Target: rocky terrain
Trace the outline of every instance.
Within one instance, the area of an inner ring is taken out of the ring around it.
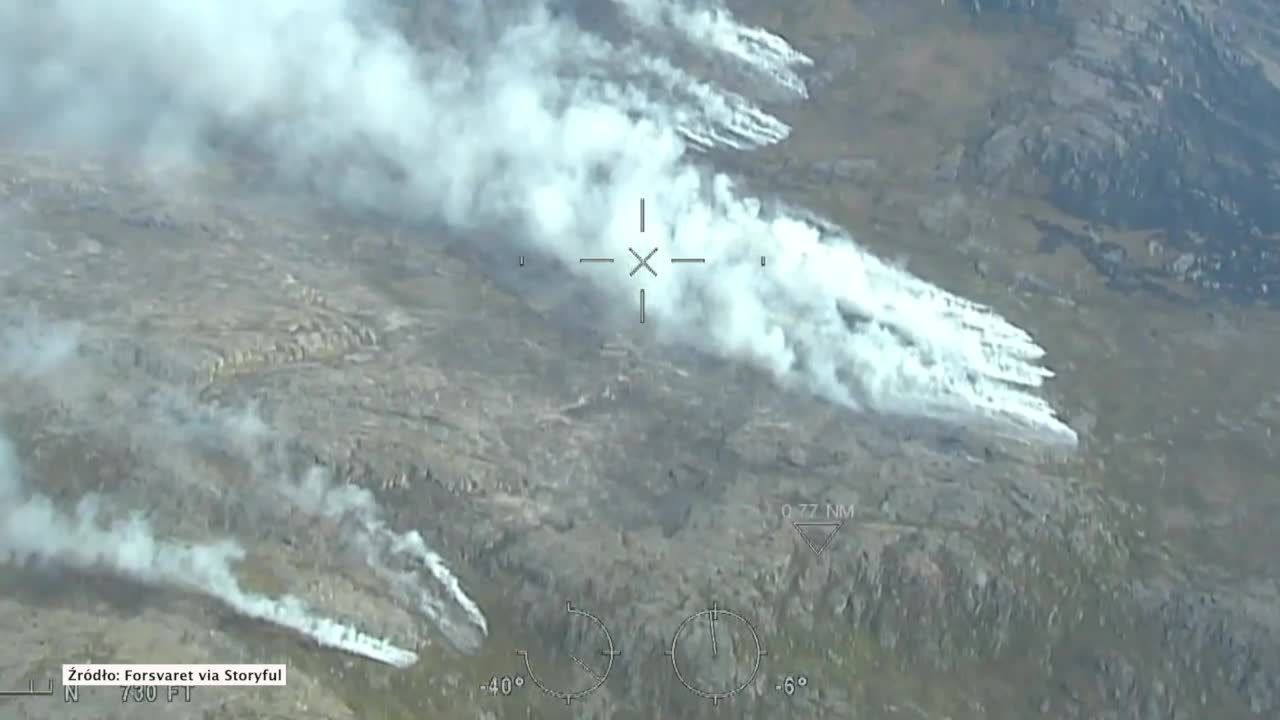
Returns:
[[[1163,263],[1168,274],[1215,294],[1227,294],[1239,301],[1274,305],[1278,266],[1276,239],[1280,226],[1276,208],[1280,185],[1273,117],[1280,97],[1280,10],[1263,2],[1136,2],[1124,3],[1059,2],[974,3],[975,9],[1029,12],[1040,22],[1056,26],[1069,38],[1067,51],[1047,64],[1044,84],[1029,95],[1004,98],[993,110],[991,133],[974,148],[969,173],[982,184],[1005,189],[1026,184],[1029,170],[1050,181],[1052,199],[1063,208],[1094,221],[1164,232]]]
[[[85,324],[95,339],[84,349],[94,402],[75,406],[17,383],[4,385],[5,426],[54,497],[68,501],[97,486],[172,520],[164,532],[193,539],[235,533],[250,551],[238,569],[245,584],[269,593],[296,592],[327,612],[419,648],[421,662],[405,672],[322,650],[281,631],[238,620],[201,598],[158,596],[123,581],[6,570],[0,624],[43,652],[0,655],[5,678],[42,678],[66,657],[290,662],[287,692],[206,689],[190,707],[156,707],[154,717],[553,718],[717,717],[725,712],[680,686],[664,653],[679,622],[714,603],[750,618],[768,651],[754,683],[727,702],[733,717],[1245,719],[1280,714],[1280,486],[1275,475],[1280,404],[1270,369],[1280,334],[1273,311],[1277,214],[1273,7],[1259,2],[820,2],[735,4],[814,55],[813,99],[779,109],[797,129],[789,143],[756,154],[708,157],[757,188],[821,209],[883,256],[900,258],[925,277],[994,306],[1045,339],[1060,378],[1050,391],[1083,439],[1077,454],[1047,453],[969,429],[851,413],[778,389],[762,374],[657,344],[649,327],[607,333],[471,254],[448,233],[320,206],[312,198],[255,187],[242,165],[212,166],[182,187],[162,186],[110,158],[38,155],[7,146],[0,157],[0,212],[13,231],[0,273],[4,305]],[[471,655],[418,628],[333,546],[334,529],[276,517],[269,508],[220,505],[218,488],[255,481],[234,446],[196,447],[182,468],[204,489],[155,498],[143,480],[174,475],[154,448],[173,443],[151,398],[159,391],[188,399],[183,418],[252,408],[287,437],[288,464],[320,463],[340,479],[374,490],[397,529],[418,528],[460,575],[491,621],[488,641]],[[514,650],[527,650],[557,684],[584,681],[566,656],[598,652],[596,637],[566,628],[565,601],[601,617],[622,651],[602,689],[568,707],[528,686],[506,699],[481,689],[490,677],[525,671]],[[794,531],[790,512],[809,503],[854,509],[820,557]],[[69,705],[2,699],[26,718],[71,717]],[[73,708],[95,718],[121,708],[105,696]],[[809,684],[791,697],[776,687],[802,674]],[[90,413],[129,421],[90,425]]]

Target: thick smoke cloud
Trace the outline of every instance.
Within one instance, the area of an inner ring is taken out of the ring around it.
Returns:
[[[623,275],[576,263],[583,256],[622,256],[637,239],[637,201],[646,197],[651,219],[644,244],[661,248],[660,258],[706,256],[707,268],[685,272],[674,266],[647,281],[650,321],[670,340],[765,368],[782,382],[847,406],[962,421],[979,418],[1043,439],[1075,443],[1075,435],[1034,392],[1050,374],[1037,364],[1043,352],[1028,335],[987,309],[955,297],[871,256],[839,232],[796,212],[747,198],[729,178],[698,168],[690,152],[695,146],[751,147],[785,138],[787,127],[742,98],[700,82],[638,46],[583,31],[570,13],[522,2],[495,14],[478,2],[448,18],[474,46],[416,48],[386,22],[385,5],[353,0],[194,3],[183,0],[0,1],[0,125],[67,142],[128,144],[148,150],[178,147],[193,158],[212,151],[211,136],[252,142],[289,177],[304,179],[349,203],[438,221],[479,237],[501,236],[563,263],[612,302],[634,304],[635,287]],[[763,30],[743,27],[718,5],[700,11],[670,0],[624,0],[619,15],[641,29],[670,28],[704,52],[725,55],[803,96],[799,70],[808,60]]]

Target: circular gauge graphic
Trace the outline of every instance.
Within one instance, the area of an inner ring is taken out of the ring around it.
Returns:
[[[527,651],[519,650],[515,653],[523,658],[529,679],[546,694],[563,700],[567,705],[593,692],[604,684],[613,665],[615,658],[621,654],[615,647],[611,635],[602,621],[592,614],[566,603],[566,611],[568,615],[570,636],[589,637],[593,635],[600,637],[596,649],[590,654],[569,653],[567,667],[563,668],[565,677],[565,690],[556,689],[545,683],[546,671],[541,678],[536,671]]]
[[[767,655],[754,628],[745,617],[714,605],[684,620],[674,633],[670,649],[665,653],[670,656],[677,677],[686,688],[697,695],[710,700],[715,704],[740,692],[749,686],[759,671],[762,658]]]

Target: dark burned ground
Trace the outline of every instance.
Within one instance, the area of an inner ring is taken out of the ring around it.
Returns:
[[[1045,457],[965,429],[851,414],[779,390],[756,372],[656,346],[644,327],[581,320],[614,312],[585,296],[556,295],[558,271],[535,265],[543,290],[439,233],[319,208],[313,201],[233,188],[234,170],[213,167],[187,185],[151,183],[120,167],[7,153],[0,164],[0,196],[23,241],[0,287],[52,317],[78,318],[106,338],[96,365],[122,418],[136,411],[135,387],[179,386],[212,406],[258,402],[264,416],[296,438],[297,451],[376,491],[400,528],[419,527],[479,599],[494,628],[484,652],[468,658],[429,638],[420,665],[404,673],[314,649],[286,634],[232,619],[207,602],[173,595],[131,605],[139,591],[100,579],[43,581],[7,574],[0,623],[46,651],[4,656],[5,677],[40,674],[67,657],[216,662],[281,658],[292,664],[289,689],[249,695],[225,688],[168,717],[549,718],[713,717],[725,714],[680,687],[662,653],[682,619],[714,602],[751,618],[769,651],[757,683],[728,704],[733,717],[999,718],[1054,717],[1226,718],[1266,716],[1280,706],[1277,643],[1275,432],[1280,412],[1268,371],[1278,337],[1274,315],[1238,307],[1170,302],[1147,293],[1121,293],[1079,253],[1046,253],[1034,221],[1077,229],[1084,224],[1031,198],[1006,199],[965,183],[948,164],[981,129],[1002,90],[1035,81],[1034,47],[1048,56],[1061,40],[1024,27],[977,30],[959,15],[878,4],[803,3],[769,20],[812,48],[857,42],[857,71],[832,74],[825,97],[790,111],[798,138],[773,152],[732,161],[749,183],[791,195],[845,223],[875,250],[1034,329],[1061,376],[1050,390],[1085,440],[1075,457]],[[205,538],[232,527],[250,548],[244,581],[272,593],[293,589],[333,612],[397,612],[358,583],[359,569],[323,567],[321,530],[254,526],[192,513],[169,513],[172,533]],[[623,652],[604,689],[569,709],[526,688],[515,698],[495,700],[477,688],[492,675],[519,672],[516,648],[549,661],[591,650],[562,627],[566,600],[604,619]],[[118,458],[121,466],[35,459],[53,493],[70,496],[103,483],[132,498],[120,435],[49,433],[40,402],[24,398],[10,423],[23,446]],[[816,560],[782,516],[782,505],[802,502],[853,504],[857,514]],[[1116,242],[1134,259],[1148,244],[1144,234],[1100,227],[1098,243]],[[785,675],[807,674],[810,686],[789,701],[772,689]],[[19,717],[69,717],[22,700]],[[214,482],[246,482],[235,468],[213,468]],[[84,717],[120,710],[105,698]]]

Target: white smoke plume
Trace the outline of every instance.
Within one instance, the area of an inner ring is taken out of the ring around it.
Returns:
[[[581,74],[583,78],[595,81],[592,92],[611,101],[617,109],[644,115],[651,110],[653,100],[643,89],[660,93],[668,99],[664,111],[679,134],[699,149],[726,148],[736,150],[747,150],[780,142],[789,136],[791,127],[738,94],[718,88],[691,75],[660,56],[653,55],[636,46],[617,48],[585,38],[580,41],[584,52]],[[619,85],[619,78],[627,78],[627,84]]]
[[[351,520],[349,538],[359,546],[369,567],[390,586],[400,600],[413,605],[420,612],[438,625],[454,644],[468,650],[477,650],[488,630],[487,621],[477,605],[462,589],[459,581],[437,553],[429,549],[418,531],[397,532],[388,527],[373,494],[366,489],[351,485],[333,485],[325,469],[313,466],[298,482],[281,484],[280,489],[293,507],[308,515],[331,521]],[[441,587],[445,595],[427,589],[431,587]],[[409,567],[397,568],[392,565],[398,560]],[[430,575],[430,581],[423,581],[422,569]]]
[[[722,53],[768,77],[785,89],[801,97],[808,97],[807,87],[795,68],[813,65],[813,60],[794,48],[782,38],[759,28],[747,27],[738,22],[727,9],[717,4],[696,8],[678,0],[619,0],[621,4],[632,18],[648,26],[680,34],[706,50]]]
[[[171,391],[153,394],[146,406],[153,422],[145,434],[133,432],[147,444],[163,448],[154,463],[180,476],[190,464],[179,451],[196,441],[246,461],[256,482],[236,491],[253,505],[284,510],[275,514],[308,523],[319,520],[340,527],[343,541],[356,547],[361,565],[384,581],[396,599],[431,621],[457,649],[470,652],[478,650],[489,632],[486,618],[438,553],[429,548],[418,531],[397,532],[389,526],[383,510],[370,490],[347,483],[336,483],[326,467],[312,466],[295,475],[290,466],[285,438],[261,419],[253,407],[234,411],[198,405],[182,392]]]
[[[272,623],[307,636],[321,644],[403,668],[417,660],[417,653],[312,611],[298,596],[270,597],[243,589],[232,568],[246,553],[233,539],[199,543],[161,539],[139,511],[122,515],[113,500],[95,492],[82,496],[72,512],[58,507],[48,495],[24,485],[22,468],[12,441],[0,433],[0,562],[17,564],[36,563],[69,569],[108,572],[142,583],[182,590],[212,598],[245,617]],[[168,398],[146,407],[156,424],[173,428],[171,436],[163,438],[159,453],[172,455],[192,437],[210,438],[249,461],[255,472],[254,483],[237,491],[253,498],[268,496],[305,515],[333,519],[348,517],[354,521],[354,536],[367,562],[397,597],[435,623],[457,646],[474,651],[488,631],[485,618],[438,555],[427,548],[418,532],[396,533],[388,527],[372,494],[362,488],[331,483],[320,469],[311,469],[298,483],[276,477],[279,472],[265,456],[264,443],[272,433],[253,412],[217,412]],[[68,377],[83,376],[84,364],[73,364],[84,348],[79,327],[45,324],[29,318],[0,327],[0,390],[12,383],[41,383],[62,391]],[[90,395],[74,391],[53,393],[60,402]],[[187,470],[182,460],[159,464],[160,468]],[[394,559],[407,558],[417,567],[397,568]],[[431,575],[429,582],[422,579],[418,566]]]
[[[134,581],[201,594],[219,601],[242,616],[278,625],[314,639],[317,643],[403,668],[417,662],[415,653],[314,613],[297,597],[272,598],[243,590],[230,567],[245,555],[235,542],[182,543],[157,539],[148,524],[136,513],[122,521],[104,522],[100,517],[105,499],[93,494],[83,497],[72,514],[58,509],[46,495],[23,492],[17,459],[10,442],[0,435],[0,552],[7,562],[19,564],[34,562],[78,570],[94,570],[114,573]]]
[[[177,144],[210,153],[209,135],[252,141],[283,170],[349,202],[445,222],[460,232],[501,229],[501,236],[566,265],[612,303],[635,305],[636,285],[627,276],[627,246],[658,246],[660,277],[647,279],[650,319],[666,339],[767,368],[782,382],[850,407],[963,421],[979,420],[1043,440],[1076,443],[1075,434],[1035,392],[1050,374],[1038,364],[1043,352],[1027,334],[988,309],[949,294],[869,255],[844,235],[798,212],[748,198],[729,178],[694,166],[688,138],[740,147],[774,141],[786,133],[727,93],[697,116],[698,86],[653,58],[648,71],[601,72],[609,63],[588,62],[608,51],[619,66],[640,50],[586,32],[569,16],[540,6],[497,13],[484,3],[456,13],[455,22],[477,26],[456,36],[488,38],[479,48],[414,47],[386,21],[385,5],[369,0],[294,0],[194,3],[183,0],[0,0],[0,127],[84,143]],[[695,6],[670,0],[626,0],[623,13],[642,25],[676,28],[709,53],[728,54],[802,93],[797,69],[808,60],[775,35],[741,25],[717,3]],[[646,197],[651,221],[644,237],[638,235],[637,206]],[[665,259],[680,256],[706,257],[705,267],[669,266]],[[587,255],[619,257],[609,269],[576,262]]]

